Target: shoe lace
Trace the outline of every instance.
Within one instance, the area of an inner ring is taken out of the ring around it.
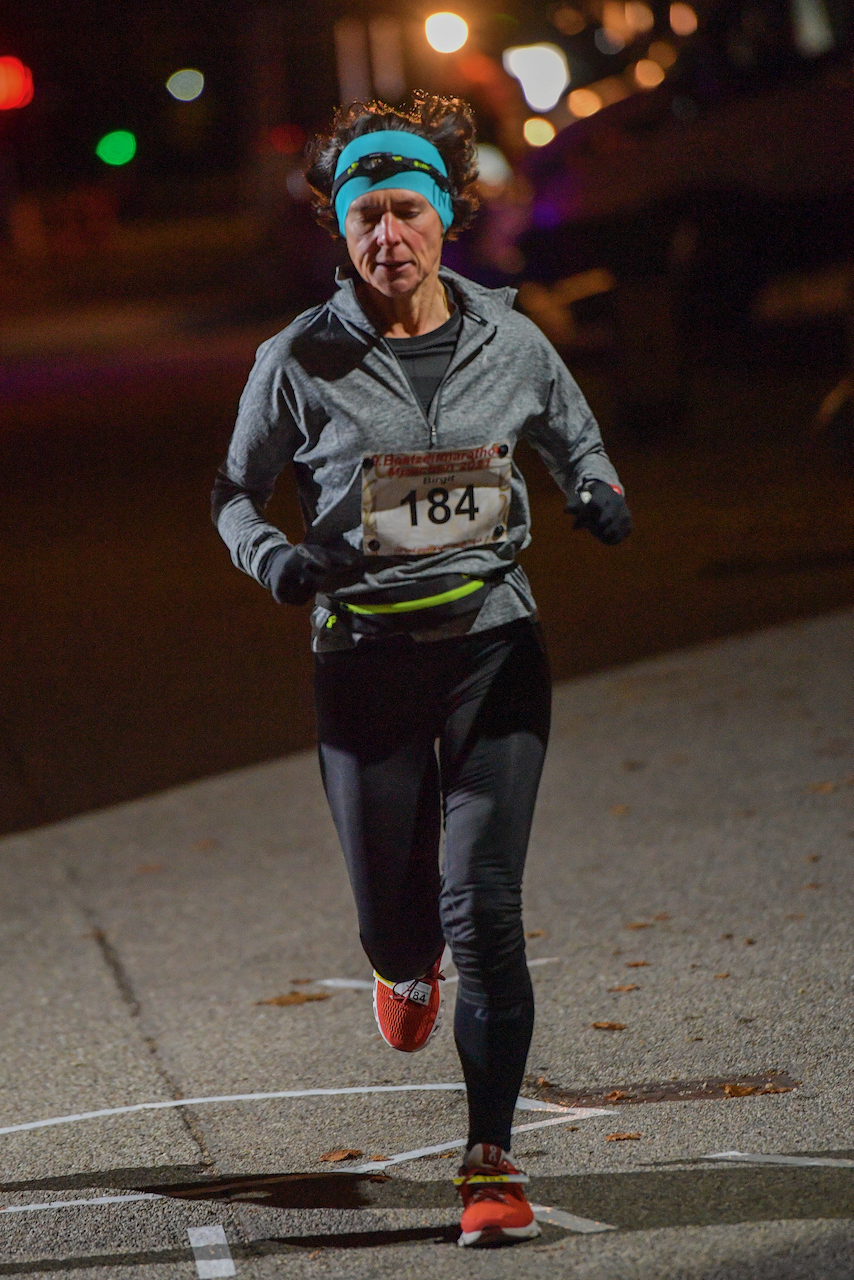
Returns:
[[[473,1187],[468,1189],[472,1200],[480,1201],[489,1200],[504,1203],[510,1194],[507,1187],[493,1184],[493,1185],[486,1184]]]
[[[425,981],[425,976],[414,979],[407,983],[402,991],[392,988],[391,997],[394,1001],[403,1002],[409,999],[413,991],[418,984]],[[444,982],[446,976],[441,971],[434,975],[431,975],[431,979],[437,979]]]

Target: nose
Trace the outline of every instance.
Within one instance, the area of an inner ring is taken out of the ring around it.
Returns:
[[[400,241],[400,224],[392,211],[386,210],[377,225],[376,238],[378,245],[392,246]]]

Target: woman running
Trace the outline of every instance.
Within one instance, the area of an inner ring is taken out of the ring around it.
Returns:
[[[422,1050],[439,1025],[442,951],[448,942],[459,976],[453,1029],[468,1092],[469,1146],[456,1178],[463,1202],[460,1245],[493,1244],[540,1234],[522,1185],[528,1180],[510,1161],[511,1124],[533,1029],[534,1007],[522,926],[521,885],[531,822],[549,731],[550,679],[532,593],[515,556],[529,542],[529,503],[513,450],[522,437],[539,451],[579,523],[606,543],[617,543],[631,531],[631,519],[592,413],[559,356],[532,322],[513,310],[514,290],[490,290],[441,267],[442,242],[469,224],[477,207],[475,138],[471,110],[462,101],[418,94],[408,112],[377,103],[339,109],[328,133],[314,140],[309,178],[320,223],[345,240],[351,266],[338,273],[335,297],[307,311],[261,347],[241,401],[233,438],[214,490],[214,519],[236,565],[267,587],[278,603],[300,605],[315,597],[312,624],[320,767],[357,905],[362,943],[374,970],[374,1013],[385,1042],[402,1053]],[[278,475],[292,465],[305,521],[305,540],[293,546],[263,515]]]

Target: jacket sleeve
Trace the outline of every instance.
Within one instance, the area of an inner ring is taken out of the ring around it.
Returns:
[[[543,374],[548,380],[547,398],[544,412],[530,424],[526,433],[531,444],[537,449],[554,479],[566,496],[570,497],[590,481],[599,480],[622,487],[616,472],[605,450],[598,425],[581,391],[557,353],[542,335],[538,334],[545,350],[538,353],[545,362]]]
[[[272,494],[279,474],[292,459],[302,439],[293,392],[282,372],[281,342],[274,338],[261,347],[241,398],[236,423],[226,459],[219,469],[211,498],[212,519],[236,566],[266,586],[266,571],[273,552],[289,543],[284,533],[264,518],[264,510]]]

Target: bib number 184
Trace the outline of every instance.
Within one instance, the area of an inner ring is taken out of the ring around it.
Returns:
[[[506,536],[511,496],[511,452],[509,444],[500,442],[468,449],[424,453],[367,455],[362,461],[362,516],[363,548],[367,555],[395,555],[430,554],[446,549],[469,547],[498,542]]]
[[[453,508],[450,506],[451,493],[446,489],[439,486],[428,491],[426,516],[429,521],[437,525],[445,524],[455,515],[467,517],[469,521],[474,522],[480,508],[475,505],[475,491],[473,483],[464,488],[462,496]],[[418,492],[414,488],[400,501],[399,506],[409,506],[410,518],[410,526],[418,527]]]

